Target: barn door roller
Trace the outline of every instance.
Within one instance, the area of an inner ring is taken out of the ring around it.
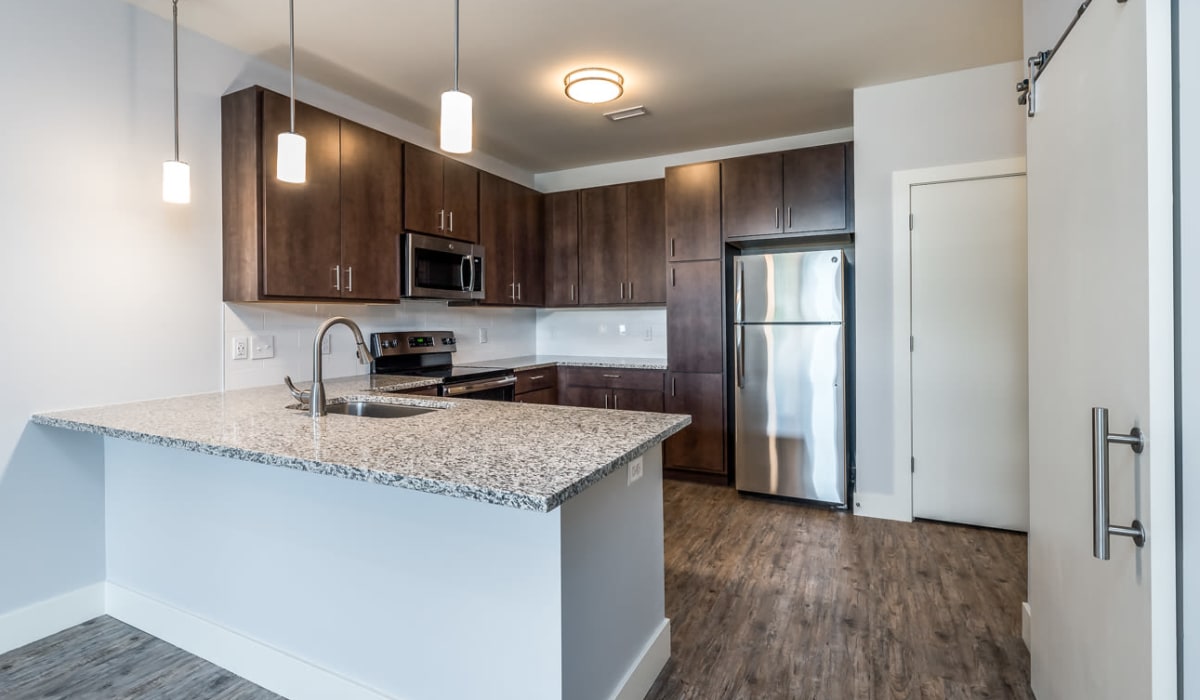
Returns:
[[[1092,2],[1092,0],[1084,0],[1079,7],[1075,16],[1065,31],[1052,49],[1038,52],[1028,58],[1026,78],[1016,84],[1016,90],[1018,95],[1017,104],[1027,107],[1029,117],[1034,117],[1036,113],[1037,101],[1037,81],[1044,72],[1052,59]],[[1124,4],[1127,0],[1115,0],[1120,4]]]

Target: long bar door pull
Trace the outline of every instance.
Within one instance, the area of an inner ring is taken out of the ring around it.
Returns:
[[[1092,408],[1093,446],[1093,553],[1095,558],[1106,561],[1110,559],[1111,535],[1130,537],[1138,548],[1145,546],[1146,532],[1141,522],[1135,519],[1129,527],[1112,525],[1109,521],[1109,444],[1129,445],[1136,454],[1142,453],[1145,445],[1145,439],[1139,428],[1135,427],[1127,434],[1109,433],[1109,412],[1107,408],[1096,407]]]

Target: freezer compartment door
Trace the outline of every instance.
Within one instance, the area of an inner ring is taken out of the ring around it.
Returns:
[[[842,250],[738,256],[735,266],[735,323],[785,323],[792,322],[839,323],[843,321],[844,257]]]
[[[742,325],[733,327],[740,348],[735,386],[735,458],[737,490],[820,501],[844,506],[847,502],[847,481],[845,431],[844,335],[842,325]]]

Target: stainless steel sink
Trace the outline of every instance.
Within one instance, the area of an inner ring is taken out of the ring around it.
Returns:
[[[336,414],[375,418],[398,418],[416,416],[444,409],[362,400],[337,403],[328,403],[326,407],[329,414]]]

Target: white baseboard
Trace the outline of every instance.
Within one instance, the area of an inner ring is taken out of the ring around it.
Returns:
[[[1022,603],[1022,637],[1027,650],[1031,650],[1031,636],[1032,616],[1030,604],[1027,601]]]
[[[906,522],[913,522],[911,496],[895,494],[869,493],[853,493],[854,514],[860,516]]]
[[[642,700],[647,694],[670,657],[670,619],[664,619],[658,631],[645,647],[637,660],[620,684],[612,700]]]
[[[107,613],[117,619],[226,669],[269,690],[292,700],[326,700],[333,697],[342,700],[386,700],[389,696],[273,647],[174,607],[115,584],[107,583]]]
[[[0,615],[0,653],[5,653],[105,614],[105,584],[101,582],[13,611]]]

